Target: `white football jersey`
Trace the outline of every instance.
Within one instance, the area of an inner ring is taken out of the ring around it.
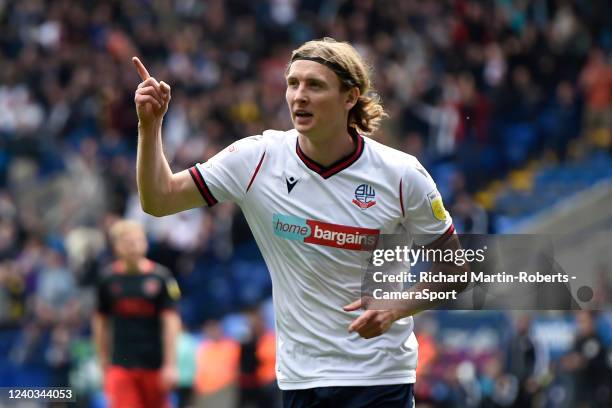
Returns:
[[[331,166],[323,167],[306,157],[299,147],[297,131],[268,131],[258,136],[247,137],[234,143],[205,163],[191,167],[190,173],[208,205],[213,206],[219,201],[234,201],[241,207],[271,274],[276,323],[277,357],[277,377],[280,389],[286,390],[333,386],[357,386],[414,383],[418,344],[413,333],[413,319],[408,318],[395,322],[385,334],[371,339],[362,339],[358,333],[348,333],[348,326],[364,311],[344,312],[342,307],[360,298],[362,277],[379,234],[406,234],[410,237],[420,234],[440,236],[453,233],[452,222],[442,203],[434,182],[416,158],[355,134],[356,148],[354,152]]]

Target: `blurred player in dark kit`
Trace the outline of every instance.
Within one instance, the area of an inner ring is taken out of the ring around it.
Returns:
[[[166,268],[145,258],[148,245],[143,227],[137,222],[122,219],[111,226],[110,238],[117,260],[106,269],[98,287],[98,306],[93,322],[94,338],[100,364],[103,370],[105,391],[111,408],[149,408],[169,406],[168,393],[177,381],[176,358],[176,342],[180,329],[180,317],[174,308],[180,293],[177,283]]]

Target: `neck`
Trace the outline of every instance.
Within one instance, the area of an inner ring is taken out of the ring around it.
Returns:
[[[299,132],[298,141],[300,148],[308,158],[325,167],[330,165],[347,156],[353,152],[355,148],[355,140],[347,130],[342,136],[336,136],[325,138],[320,138],[304,135]]]
[[[142,265],[141,266],[141,262],[145,259],[141,257],[136,257],[138,258],[124,258],[123,261],[127,272],[135,272],[140,270]]]

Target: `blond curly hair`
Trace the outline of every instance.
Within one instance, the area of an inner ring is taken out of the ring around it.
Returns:
[[[355,86],[359,89],[360,95],[355,105],[349,112],[347,127],[353,127],[365,134],[372,134],[379,128],[381,120],[388,115],[381,104],[380,97],[373,91],[370,78],[371,69],[353,46],[345,42],[339,42],[329,37],[318,40],[308,41],[292,52],[291,59],[287,67],[287,73],[292,62],[296,60],[303,59],[316,61],[325,65],[336,73],[341,83],[341,90],[345,91]]]

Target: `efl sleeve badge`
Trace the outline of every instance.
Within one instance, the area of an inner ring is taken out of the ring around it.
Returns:
[[[433,215],[437,220],[441,221],[445,221],[447,218],[447,213],[444,207],[442,199],[440,193],[436,190],[428,194],[428,198]]]
[[[166,284],[168,293],[171,299],[176,301],[177,300],[181,297],[181,293],[178,285],[175,279],[171,278],[169,279],[168,279]]]

